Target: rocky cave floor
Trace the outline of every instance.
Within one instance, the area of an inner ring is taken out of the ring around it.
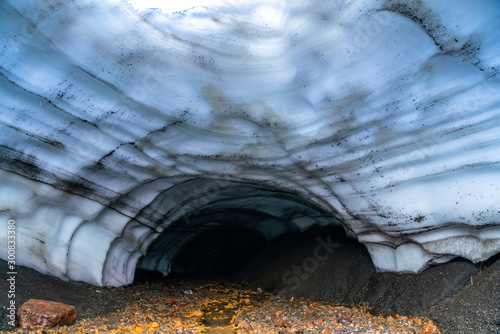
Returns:
[[[433,324],[426,319],[396,315],[384,317],[372,315],[368,306],[347,307],[326,302],[318,302],[292,297],[285,299],[274,296],[259,289],[250,290],[240,285],[212,279],[207,280],[174,278],[153,282],[148,282],[124,288],[110,288],[98,289],[81,284],[76,287],[68,287],[67,295],[63,296],[54,291],[55,295],[46,296],[50,299],[64,300],[69,295],[80,298],[75,304],[80,311],[79,319],[72,326],[60,326],[43,332],[72,334],[81,333],[206,333],[388,333],[437,333]],[[18,328],[8,332],[15,333],[29,332]],[[85,310],[82,305],[88,305]]]
[[[498,256],[484,263],[474,265],[467,261],[459,260],[428,269],[417,275],[406,274],[376,273],[363,246],[335,237],[335,231],[313,230],[304,234],[290,235],[280,238],[267,247],[237,273],[227,278],[150,277],[127,287],[101,288],[78,282],[66,282],[19,266],[16,284],[16,306],[30,299],[45,299],[75,305],[78,313],[77,320],[73,325],[58,327],[46,332],[61,333],[234,333],[437,333],[436,326],[441,333],[500,333],[500,260]],[[19,333],[26,332],[18,328],[13,330],[6,322],[4,305],[8,305],[6,263],[2,261],[0,267],[2,278],[0,283],[2,312],[0,330]],[[328,258],[314,259],[314,250],[325,242],[318,242],[319,238],[336,247]]]

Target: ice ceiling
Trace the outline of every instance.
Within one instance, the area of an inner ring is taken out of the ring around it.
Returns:
[[[411,273],[458,256],[477,262],[500,252],[500,4],[496,1],[273,1],[219,1],[213,5],[149,9],[155,2],[99,1],[9,1],[0,1],[0,183],[0,228],[6,232],[9,219],[17,223],[17,263],[66,279],[84,281],[97,285],[120,285],[132,282],[136,266],[169,274],[176,257],[203,232],[224,231],[246,244],[254,241],[265,242],[287,232],[306,230],[310,225],[343,224],[347,233],[366,245],[377,269]],[[0,233],[2,258],[6,259],[7,233]]]

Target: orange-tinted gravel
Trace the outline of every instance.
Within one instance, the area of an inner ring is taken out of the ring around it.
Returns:
[[[203,284],[186,281],[181,281],[175,284],[169,285],[146,283],[125,288],[108,288],[133,298],[121,309],[102,317],[77,320],[73,325],[53,328],[43,333],[186,333],[300,333],[439,333],[436,327],[426,319],[395,315],[386,317],[372,315],[367,305],[351,308],[324,302],[314,302],[307,300],[298,300],[292,297],[288,300],[279,299],[259,290],[255,291],[245,290],[235,285],[219,283]],[[18,329],[12,333],[28,332]]]

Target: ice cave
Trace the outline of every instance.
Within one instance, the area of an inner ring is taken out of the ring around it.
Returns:
[[[500,4],[496,1],[433,1],[429,0],[339,1],[279,0],[191,2],[114,0],[110,1],[1,1],[0,97],[0,230],[1,259],[7,260],[7,232],[10,222],[16,222],[16,263],[68,281],[82,281],[97,286],[130,285],[138,268],[166,274],[216,266],[229,271],[233,260],[242,258],[285,233],[306,231],[313,226],[335,226],[366,247],[378,272],[416,273],[460,257],[476,264],[500,253]]]

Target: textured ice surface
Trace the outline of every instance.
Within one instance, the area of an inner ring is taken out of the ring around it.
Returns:
[[[0,229],[6,231],[8,219],[16,220],[18,263],[65,279],[80,280],[98,285],[131,283],[138,258],[147,254],[140,266],[168,273],[171,258],[164,254],[174,251],[205,225],[192,225],[177,234],[168,232],[177,221],[204,210],[251,210],[270,218],[259,222],[241,220],[270,239],[287,231],[340,221],[367,246],[377,269],[411,273],[458,256],[478,262],[500,252],[500,76],[500,7],[497,1],[421,1],[411,4],[404,1],[230,1],[202,6],[195,1],[185,8],[147,8],[156,5],[130,1],[0,1]],[[6,233],[0,233],[1,248],[6,248]],[[241,193],[255,194],[245,201]]]

